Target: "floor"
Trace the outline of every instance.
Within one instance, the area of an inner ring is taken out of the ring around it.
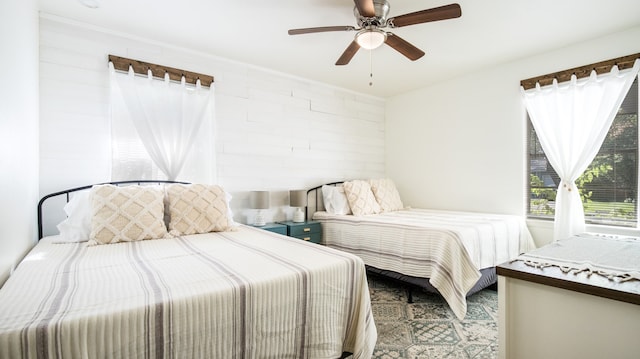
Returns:
[[[497,291],[490,289],[485,289],[469,297],[467,314],[463,321],[458,320],[443,299],[438,295],[416,290],[413,293],[414,304],[408,304],[405,289],[394,282],[375,277],[369,279],[372,307],[378,333],[378,339],[373,357],[388,359],[415,358],[497,358]]]

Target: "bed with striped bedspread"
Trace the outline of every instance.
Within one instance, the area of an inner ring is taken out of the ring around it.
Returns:
[[[438,290],[458,318],[464,318],[467,310],[466,295],[482,275],[479,270],[492,267],[515,258],[520,254],[536,248],[522,216],[446,211],[422,209],[406,209],[367,216],[333,215],[323,211],[314,213],[313,219],[321,221],[323,229],[323,243],[327,246],[354,254],[362,258],[365,264],[383,270],[393,271],[405,275],[423,278]]]
[[[250,358],[338,358],[345,351],[354,353],[354,358],[370,358],[377,336],[372,315],[364,265],[360,259],[350,254],[247,226],[240,226],[237,231],[184,236],[176,238],[86,247],[86,243],[56,243],[56,237],[46,237],[28,254],[0,291],[0,358]]]

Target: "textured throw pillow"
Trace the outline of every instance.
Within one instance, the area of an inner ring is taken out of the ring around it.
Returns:
[[[163,220],[164,212],[164,193],[160,188],[151,186],[128,186],[120,187],[112,185],[100,185],[92,187],[90,195],[92,211],[90,239],[88,245],[104,244],[162,238],[167,237],[167,231]]]
[[[190,185],[174,184],[166,187],[168,196],[170,220],[169,223],[169,233],[173,235],[184,235],[223,231],[227,231],[233,226],[233,222],[229,215],[228,196],[221,186],[213,185],[194,184]]]
[[[323,199],[325,211],[330,214],[343,215],[352,214],[343,186],[333,186],[323,185],[322,188]]]
[[[399,193],[396,188],[394,182],[390,179],[373,179],[369,181],[373,193],[383,212],[390,211],[394,211],[403,209],[403,204],[400,197]]]
[[[347,181],[343,185],[347,198],[351,210],[355,216],[358,216],[370,214],[377,214],[381,212],[380,206],[377,202],[371,190],[370,184],[366,181],[361,180]]]

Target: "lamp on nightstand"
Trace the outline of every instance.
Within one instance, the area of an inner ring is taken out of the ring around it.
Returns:
[[[257,209],[257,212],[254,223],[254,226],[263,226],[266,224],[262,211],[264,209],[269,209],[270,205],[270,197],[268,191],[251,191],[250,196],[250,208]]]
[[[297,207],[293,217],[293,222],[305,222],[305,215],[302,208],[307,206],[307,194],[306,190],[290,190],[290,199],[289,203],[291,207]]]

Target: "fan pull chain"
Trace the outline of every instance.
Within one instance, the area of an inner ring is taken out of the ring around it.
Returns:
[[[369,86],[373,86],[373,73],[372,56],[372,50],[369,50],[370,69],[370,77]]]

